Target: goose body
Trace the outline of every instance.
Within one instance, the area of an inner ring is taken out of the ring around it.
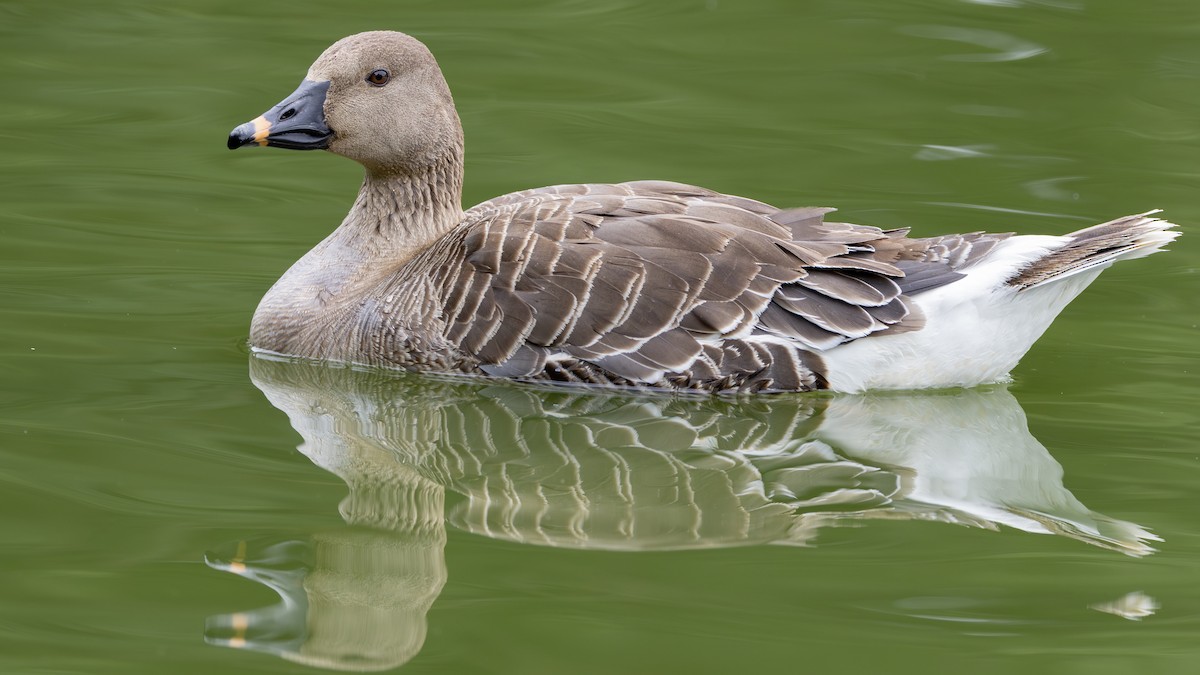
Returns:
[[[968,386],[1003,379],[1067,303],[1113,261],[1151,254],[1175,237],[1171,224],[1143,213],[1058,237],[977,233],[916,239],[907,232],[829,221],[827,208],[780,209],[758,201],[667,181],[552,186],[505,195],[466,210],[461,209],[463,138],[453,100],[435,60],[421,42],[399,32],[369,32],[335,42],[313,65],[299,89],[267,113],[231,132],[230,149],[253,143],[299,149],[326,149],[363,163],[367,173],[357,200],[341,226],[289,269],[264,297],[252,321],[250,341],[256,349],[296,356],[393,367],[574,383],[719,391],[789,391]]]

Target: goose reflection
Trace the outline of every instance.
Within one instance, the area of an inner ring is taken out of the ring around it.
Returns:
[[[251,358],[251,378],[305,440],[298,448],[317,465],[341,477],[350,489],[339,508],[347,527],[310,534],[307,541],[237,543],[207,556],[209,566],[246,576],[275,590],[282,601],[273,607],[209,618],[205,639],[215,644],[268,651],[310,665],[347,670],[379,670],[397,667],[414,657],[424,644],[427,613],[448,578],[443,554],[447,525],[488,537],[544,546],[635,551],[771,544],[812,545],[820,528],[875,519],[918,519],[996,530],[1000,524],[1033,533],[1061,535],[1133,556],[1147,555],[1156,537],[1139,526],[1090,511],[1062,485],[1062,468],[1030,433],[1021,407],[1003,387],[952,392],[824,398],[784,395],[739,400],[586,392],[343,369]]]

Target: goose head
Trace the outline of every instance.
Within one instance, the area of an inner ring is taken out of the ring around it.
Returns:
[[[302,150],[324,149],[357,161],[373,174],[416,173],[445,161],[448,154],[462,153],[462,132],[450,90],[433,55],[421,42],[405,34],[391,31],[372,31],[349,36],[333,44],[313,63],[299,87],[264,114],[235,128],[229,135],[228,148],[235,149],[252,144]]]

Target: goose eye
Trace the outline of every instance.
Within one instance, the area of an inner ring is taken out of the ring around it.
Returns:
[[[374,86],[383,86],[389,81],[390,75],[388,71],[384,69],[378,69],[369,73],[365,79],[365,81]]]

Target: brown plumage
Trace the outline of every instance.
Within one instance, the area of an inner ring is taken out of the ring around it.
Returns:
[[[759,332],[805,341],[816,336],[814,347],[861,337],[877,331],[904,329],[903,320],[912,314],[892,277],[902,275],[889,261],[923,255],[926,245],[913,239],[894,247],[892,234],[868,227],[822,223],[820,211],[810,210],[803,229],[785,225],[791,212],[685,185],[651,181],[622,184],[558,186],[506,196],[470,209],[453,237],[440,244],[463,252],[461,264],[429,271],[446,302],[447,339],[462,351],[477,355],[482,372],[507,377],[556,377],[557,372],[599,367],[607,375],[634,382],[704,388],[721,386],[809,389],[819,385],[819,358],[812,354],[772,358],[770,347],[737,340]],[[759,322],[768,306],[781,315],[775,323]],[[888,249],[885,261],[875,255],[880,242]]]
[[[729,391],[792,391],[825,388],[838,376],[829,363],[843,344],[889,337],[895,354],[915,353],[893,337],[922,332],[929,317],[914,297],[957,283],[1008,241],[1010,235],[976,233],[918,240],[901,231],[825,221],[828,208],[785,209],[688,185],[659,181],[555,186],[504,195],[462,212],[463,138],[450,92],[433,57],[421,43],[401,33],[374,32],[348,37],[329,48],[313,65],[300,88],[268,113],[231,133],[230,148],[253,143],[303,149],[327,149],[360,162],[368,171],[358,198],[341,227],[294,265],[263,299],[251,325],[251,342],[258,350],[375,365],[577,383]],[[1017,290],[1169,240],[1159,220],[1131,217],[1067,239],[1022,245],[1002,273]],[[967,367],[901,386],[938,386],[973,382]],[[859,390],[872,380],[855,354],[853,376],[836,387]],[[983,342],[963,347],[987,353]]]

